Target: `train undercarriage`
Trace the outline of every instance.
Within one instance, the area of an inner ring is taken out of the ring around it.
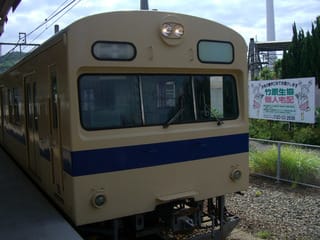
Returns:
[[[225,205],[225,196],[213,198],[204,201],[195,201],[191,199],[185,199],[160,205],[152,212],[119,219],[97,224],[84,226],[79,229],[85,239],[91,239],[95,235],[94,239],[111,239],[115,240],[130,239],[155,239],[172,240],[176,239],[197,240],[211,239],[218,240],[222,240],[227,237],[238,223],[240,219],[227,211]]]

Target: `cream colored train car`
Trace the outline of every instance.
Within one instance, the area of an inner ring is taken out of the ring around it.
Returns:
[[[201,226],[205,216],[213,220],[212,229],[215,236],[225,236],[227,229],[237,221],[236,217],[230,217],[224,207],[224,194],[246,190],[248,183],[248,129],[246,44],[238,33],[215,22],[187,15],[154,11],[131,11],[106,13],[83,18],[58,33],[1,76],[1,109],[0,142],[77,226],[110,220],[134,219],[136,231],[143,231],[153,222],[159,223],[175,232]]]

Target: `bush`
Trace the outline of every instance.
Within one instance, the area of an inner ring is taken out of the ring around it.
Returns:
[[[320,145],[320,124],[318,123],[314,125],[309,124],[297,123],[281,122],[265,120],[257,119],[250,119],[249,124],[249,134],[251,138],[263,139],[280,141],[301,143],[315,145]]]
[[[290,126],[287,122],[275,122],[275,121],[251,119],[249,123],[249,133],[250,137],[254,138],[263,139],[273,140],[286,141],[291,141],[292,138],[291,133],[289,130]]]
[[[300,128],[295,131],[294,130],[293,138],[294,142],[306,144],[320,145],[320,128],[313,128],[309,126],[308,127],[302,128]]]

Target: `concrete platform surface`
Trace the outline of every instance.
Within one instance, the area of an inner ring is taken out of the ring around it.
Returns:
[[[0,147],[0,239],[13,240],[60,240],[64,239],[73,240],[78,240],[82,239],[80,236],[51,204],[25,175],[7,155]]]

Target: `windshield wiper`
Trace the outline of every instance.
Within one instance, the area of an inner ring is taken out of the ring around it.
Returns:
[[[210,110],[210,107],[206,104],[204,102],[204,111],[206,118],[209,115],[211,115],[209,116],[217,121],[217,126],[221,126],[224,123],[222,119],[220,119],[219,112],[215,109],[214,108]]]
[[[218,113],[214,110],[211,111],[211,115],[217,122],[217,126],[221,126],[224,122],[222,121],[218,115]]]
[[[163,124],[163,128],[168,128],[170,124],[172,124],[184,111],[184,96],[180,96],[179,99],[179,108],[177,112],[175,113],[173,117],[169,119],[166,123]]]

